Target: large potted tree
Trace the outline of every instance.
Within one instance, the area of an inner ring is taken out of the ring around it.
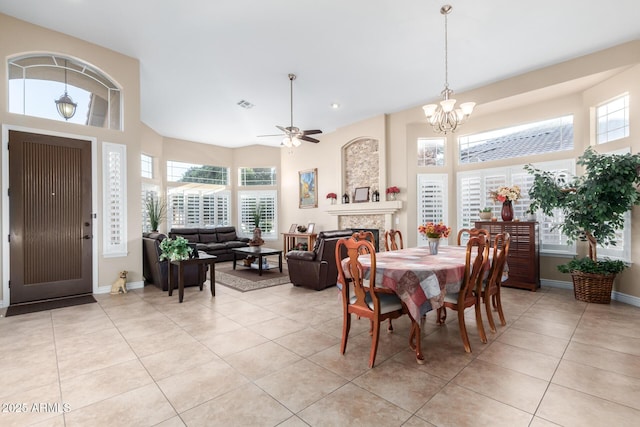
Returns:
[[[568,178],[535,168],[531,165],[524,166],[528,173],[534,176],[533,186],[528,190],[531,201],[530,211],[535,212],[539,207],[547,216],[553,216],[553,209],[561,209],[565,219],[558,227],[567,236],[570,243],[579,240],[588,242],[588,257],[575,258],[567,264],[558,266],[559,271],[572,274],[575,296],[578,300],[597,303],[609,303],[614,279],[626,266],[621,260],[597,259],[597,244],[615,245],[616,231],[623,228],[625,213],[640,203],[640,193],[637,186],[640,182],[640,154],[600,154],[590,147],[578,159],[577,164],[584,167],[584,174],[578,177]]]

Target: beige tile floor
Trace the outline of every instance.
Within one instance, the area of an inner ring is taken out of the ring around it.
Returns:
[[[342,320],[339,297],[335,288],[318,292],[285,285],[241,294],[218,284],[216,297],[211,298],[209,291],[187,288],[184,304],[151,286],[122,295],[97,295],[98,303],[0,319],[0,425],[5,426],[354,426],[640,426],[640,327],[640,308],[614,302],[607,306],[577,302],[570,291],[551,288],[533,292],[504,288],[503,297],[508,324],[489,336],[488,345],[479,341],[472,312],[467,318],[474,353],[465,355],[458,332],[456,316],[450,314],[446,326],[436,326],[432,313],[427,318],[422,342],[427,364],[417,365],[407,345],[408,319],[397,319],[394,334],[382,333],[375,369],[367,368],[370,340],[367,320],[354,320],[346,355],[339,353]]]

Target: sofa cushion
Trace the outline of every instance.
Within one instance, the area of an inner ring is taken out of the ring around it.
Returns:
[[[219,251],[225,251],[227,250],[227,246],[223,243],[217,243],[213,242],[211,243],[201,244],[206,252]]]
[[[217,234],[218,238],[218,242],[222,243],[223,242],[237,241],[237,236],[235,230],[232,231],[224,232],[217,231],[219,232]]]
[[[175,228],[170,231],[169,235],[173,238],[178,236],[184,237],[189,243],[198,243],[199,237],[198,230],[193,228]]]
[[[218,237],[216,232],[214,229],[210,229],[206,230],[200,229],[199,232],[199,239],[201,243],[218,243]]]

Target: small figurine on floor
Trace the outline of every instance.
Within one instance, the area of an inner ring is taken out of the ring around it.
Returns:
[[[120,271],[120,276],[113,284],[111,288],[111,294],[119,294],[121,290],[123,294],[124,293],[127,293],[126,284],[127,271],[122,271],[121,273]]]

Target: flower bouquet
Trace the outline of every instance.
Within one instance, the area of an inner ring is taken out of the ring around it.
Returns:
[[[507,201],[514,202],[521,198],[521,190],[519,186],[515,185],[510,187],[508,186],[502,186],[495,190],[491,190],[489,193],[490,197],[495,201],[493,202],[499,202],[503,203]]]
[[[386,189],[386,194],[396,194],[400,192],[399,188],[396,186],[391,186]]]
[[[425,235],[429,238],[433,238],[438,239],[444,237],[448,237],[451,230],[451,228],[445,225],[441,222],[437,224],[429,222],[424,225],[420,225],[418,228],[419,233]]]
[[[327,199],[337,199],[337,194],[332,192],[330,194],[329,192],[326,196]]]

